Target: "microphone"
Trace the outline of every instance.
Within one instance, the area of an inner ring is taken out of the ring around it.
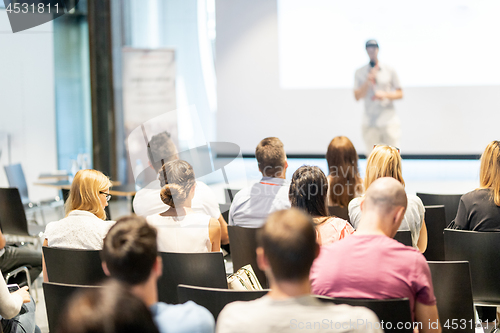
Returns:
[[[370,65],[372,68],[375,67],[376,63],[375,61],[371,60],[370,63]]]

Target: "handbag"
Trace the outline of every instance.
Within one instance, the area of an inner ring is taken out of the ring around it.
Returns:
[[[245,291],[252,290],[263,290],[263,289],[250,264],[249,264],[239,269],[237,272],[236,272],[228,276],[227,281],[228,285],[228,289]]]

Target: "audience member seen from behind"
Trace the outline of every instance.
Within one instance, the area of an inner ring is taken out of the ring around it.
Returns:
[[[207,215],[196,212],[191,208],[196,186],[195,174],[190,164],[181,160],[173,160],[163,165],[159,174],[161,182],[165,184],[162,189],[160,194],[163,201],[169,208],[162,213],[148,216],[147,221],[158,228],[158,247],[160,252],[215,252],[220,251],[220,244],[221,230],[219,221]]]
[[[436,325],[439,317],[432,282],[430,270],[423,255],[415,249],[404,245],[393,239],[405,215],[407,204],[407,198],[403,185],[393,178],[386,177],[378,179],[370,184],[361,202],[362,217],[355,234],[327,247],[323,247],[319,256],[313,265],[310,276],[313,293],[332,297],[386,299],[391,298],[409,298],[414,322],[419,322],[419,332],[423,333],[432,332],[441,332],[440,325]]]
[[[27,333],[40,332],[39,328],[35,325],[35,304],[28,291],[28,287],[24,287],[12,292],[9,291],[5,281],[1,276],[0,279],[0,332],[9,333]]]
[[[328,181],[329,186],[328,193],[328,206],[334,206],[347,207],[351,200],[362,195],[363,191],[362,179],[359,174],[358,167],[358,155],[352,142],[346,136],[338,136],[333,138],[328,147],[326,155],[329,170]]]
[[[195,212],[206,214],[219,221],[221,230],[221,244],[228,244],[229,240],[227,232],[227,224],[220,212],[219,205],[212,190],[204,183],[200,181],[196,181],[196,186],[191,208]],[[143,188],[139,190],[134,197],[133,203],[134,211],[137,215],[145,217],[165,212],[169,207],[163,202],[160,196],[161,190],[165,184],[161,182],[161,177],[159,177]],[[168,132],[163,132],[156,135],[152,136],[147,146],[147,153],[150,167],[155,170],[155,174],[158,174],[164,164],[179,158],[177,149]]]
[[[7,273],[25,265],[29,271],[29,277],[32,284],[42,271],[42,253],[29,245],[28,244],[20,246],[14,244],[12,245],[7,243],[0,228],[0,271]],[[24,274],[18,274],[18,275],[9,279],[9,283],[15,283],[21,286],[26,285],[27,281]],[[0,277],[2,277],[1,273]]]
[[[241,190],[236,194],[230,208],[228,224],[242,227],[257,228],[261,227],[270,213],[278,210],[290,208],[290,203],[288,198],[289,184],[286,180],[286,170],[288,165],[283,144],[277,137],[269,137],[264,139],[258,144],[255,154],[262,177],[259,182]]]
[[[111,183],[109,179],[99,171],[87,169],[78,171],[75,176],[71,187],[69,196],[65,204],[66,213],[66,217],[58,221],[49,223],[46,227],[43,246],[91,250],[101,250],[103,239],[114,222],[109,221],[105,221],[106,215],[104,208],[108,205],[108,202],[111,197],[109,190]],[[46,272],[44,264],[44,280],[48,282]]]
[[[117,283],[109,283],[100,288],[86,288],[79,292],[73,296],[61,317],[60,323],[56,332],[61,333],[155,333],[159,332],[154,323],[151,313],[143,302]]]
[[[103,265],[103,269],[108,275],[124,284],[131,292],[141,299],[150,308],[155,322],[159,329],[160,333],[190,332],[195,333],[210,333],[214,331],[214,318],[208,310],[190,301],[183,304],[174,305],[158,302],[157,281],[162,273],[162,262],[157,249],[157,230],[146,222],[144,218],[136,216],[129,216],[119,219],[106,236],[101,254]]]
[[[368,189],[375,180],[382,177],[391,177],[397,180],[404,186],[405,184],[402,174],[402,164],[401,157],[397,148],[384,145],[379,145],[374,148],[367,161],[366,171],[364,183],[365,189]],[[427,247],[427,230],[424,219],[425,209],[423,204],[420,198],[414,195],[407,195],[408,204],[404,218],[398,230],[411,232],[413,248],[418,248],[423,254]],[[360,205],[362,198],[354,198],[349,205],[349,216],[350,222],[356,230],[362,216]]]
[[[312,216],[315,224],[318,236],[318,243],[321,245],[326,245],[341,239],[351,234],[355,231],[348,222],[340,218],[328,216],[326,204],[328,189],[328,182],[326,176],[320,168],[315,166],[303,166],[296,170],[292,177],[289,192],[289,198],[292,206],[300,209]]]
[[[270,290],[267,295],[257,300],[246,302],[234,302],[229,304],[223,309],[218,318],[216,331],[220,333],[233,332],[265,333],[302,331],[305,323],[321,322],[322,326],[313,325],[307,332],[346,332],[345,326],[339,327],[333,323],[347,324],[350,332],[382,332],[381,328],[376,328],[378,320],[374,313],[365,308],[331,304],[322,302],[310,295],[309,271],[314,260],[319,252],[319,246],[316,242],[316,233],[311,217],[292,207],[292,209],[275,212],[269,216],[264,226],[258,233],[257,261],[260,268],[265,271],[270,283]],[[324,326],[324,318],[334,324]]]
[[[480,175],[480,187],[477,189],[462,196],[459,205],[456,217],[451,227],[458,229],[487,232],[492,231],[496,232],[500,231],[500,141],[492,141],[486,148],[481,158]]]

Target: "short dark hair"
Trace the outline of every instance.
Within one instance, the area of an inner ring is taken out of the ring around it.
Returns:
[[[106,265],[112,277],[130,285],[136,285],[146,281],[149,277],[158,255],[157,246],[157,232],[155,228],[146,222],[145,218],[134,215],[119,218],[115,224],[111,227],[103,242],[103,248],[101,252],[101,259]]]
[[[147,153],[149,161],[157,173],[164,164],[170,161],[178,158],[177,149],[171,138],[169,133],[165,131],[151,137],[151,138],[147,145]]]
[[[85,288],[73,295],[62,317],[56,333],[133,333],[137,332],[152,333],[159,333],[155,324],[151,313],[142,300],[135,296],[128,290],[116,282],[106,283],[103,287],[95,288]]]
[[[257,145],[255,154],[258,162],[259,169],[265,177],[280,177],[285,170],[284,169],[286,161],[286,156],[283,143],[282,144],[281,140],[275,137],[269,137],[264,139]]]
[[[270,214],[265,224],[257,233],[257,240],[258,246],[263,248],[265,255],[269,262],[274,278],[279,281],[298,281],[308,278],[311,266],[316,256],[319,246],[316,241],[316,231],[311,217],[297,209],[291,208],[292,209],[278,211]]]
[[[326,207],[327,202],[328,182],[326,176],[320,168],[316,166],[310,166],[304,165],[295,171],[292,177],[289,189],[289,199],[292,207],[296,207],[313,216],[329,216]]]

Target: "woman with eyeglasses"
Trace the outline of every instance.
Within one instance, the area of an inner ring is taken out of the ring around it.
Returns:
[[[111,183],[109,179],[102,173],[96,170],[87,169],[78,171],[75,176],[71,186],[69,196],[65,204],[66,217],[58,221],[49,223],[46,227],[43,246],[79,249],[96,250],[102,249],[103,239],[114,222],[109,221],[105,221],[106,217],[105,209],[111,197],[109,190]],[[44,271],[44,278],[47,276]]]
[[[481,158],[480,175],[480,187],[477,189],[462,196],[459,205],[456,217],[450,228],[476,231],[491,232],[496,232],[500,231],[500,141],[491,141],[488,145],[483,153]]]
[[[368,158],[364,182],[364,187],[366,191],[376,179],[384,177],[391,177],[397,179],[404,187],[405,183],[402,174],[402,163],[399,149],[394,147],[383,145],[376,145]],[[398,230],[403,231],[411,230],[412,242],[413,247],[418,249],[423,253],[427,247],[427,231],[424,219],[425,208],[420,198],[414,195],[407,195],[407,208],[402,222]],[[356,228],[361,218],[361,213],[360,204],[363,197],[352,199],[348,206],[350,222]]]

